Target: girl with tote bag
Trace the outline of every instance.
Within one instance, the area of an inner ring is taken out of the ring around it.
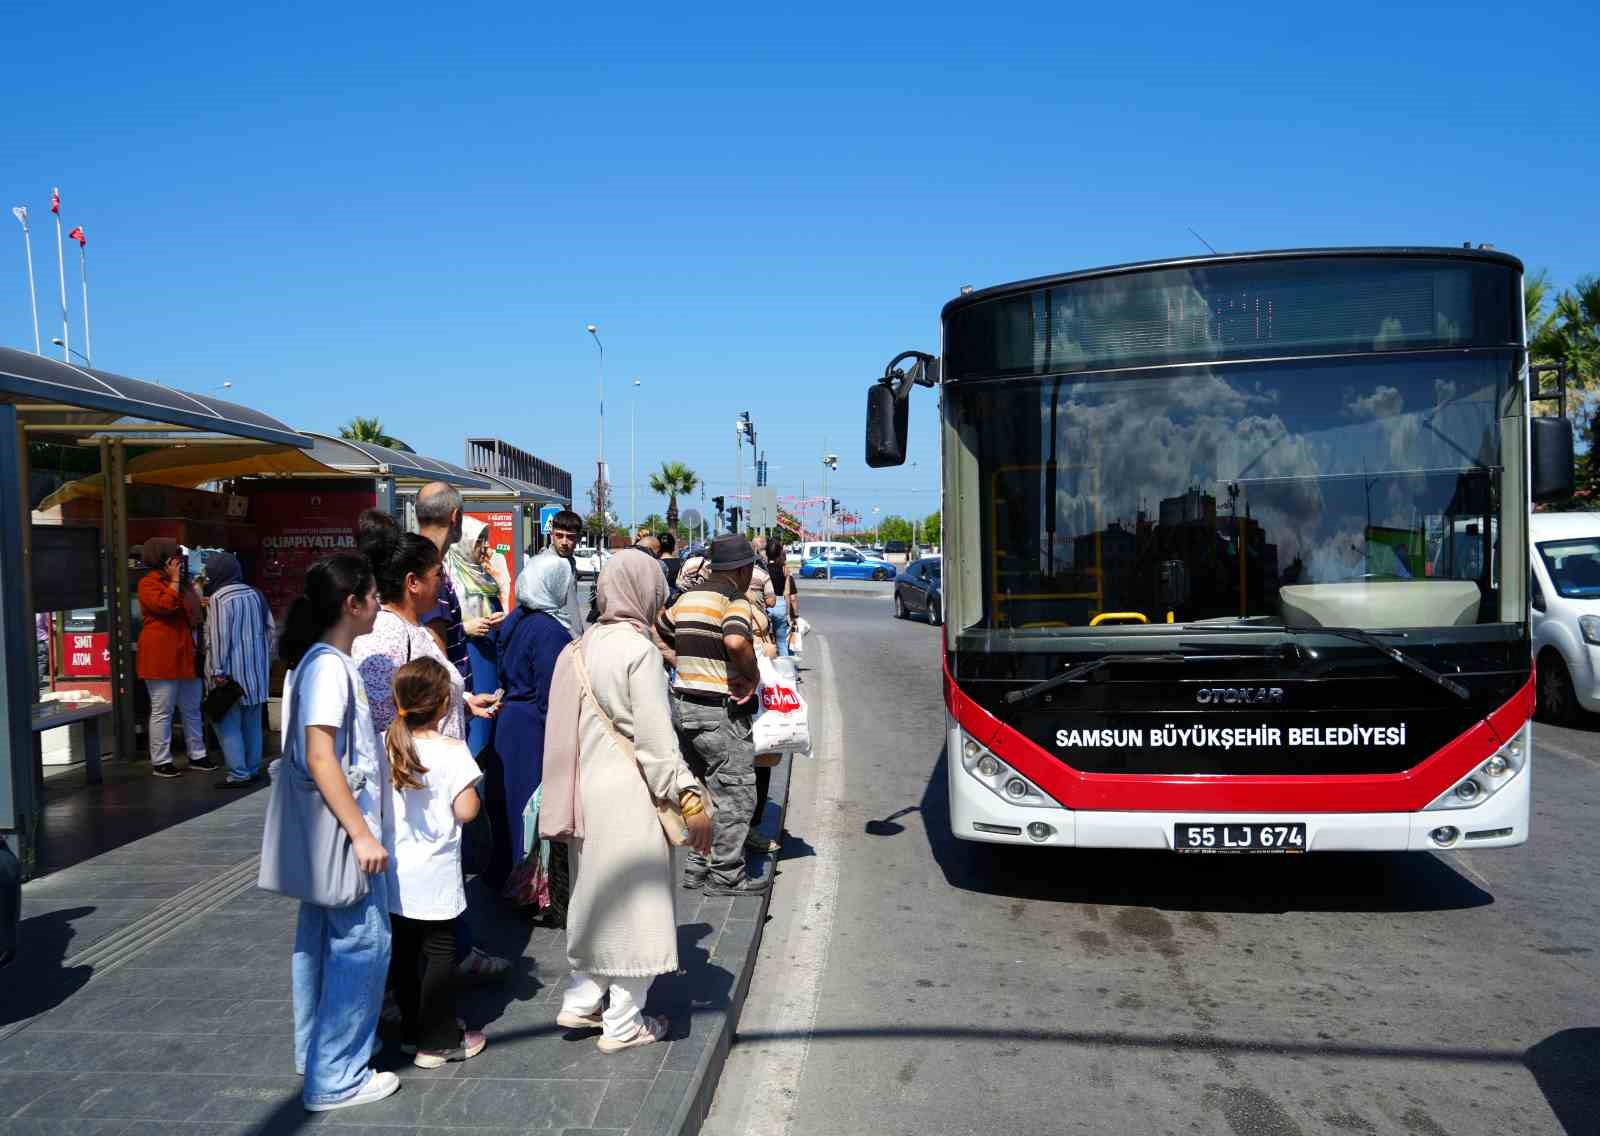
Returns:
[[[307,571],[305,591],[291,606],[280,642],[280,657],[290,669],[284,685],[285,753],[273,766],[274,787],[263,844],[261,886],[301,899],[292,965],[296,1068],[304,1076],[303,1103],[307,1111],[327,1111],[384,1099],[400,1087],[395,1074],[369,1068],[392,945],[386,870],[392,851],[392,823],[385,820],[387,764],[374,731],[365,692],[350,655],[354,640],[371,629],[379,609],[372,574],[364,558],[344,553],[317,562]]]

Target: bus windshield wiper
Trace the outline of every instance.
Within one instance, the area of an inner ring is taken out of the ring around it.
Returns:
[[[1228,623],[1209,624],[1200,623],[1187,625],[1189,630],[1249,630],[1281,632],[1294,636],[1324,634],[1347,639],[1367,645],[1402,666],[1418,674],[1463,700],[1470,700],[1472,694],[1465,686],[1435,670],[1411,655],[1391,645],[1375,633],[1357,628],[1335,627],[1290,627],[1279,625]],[[1389,632],[1390,635],[1404,635],[1400,632]]]
[[[1169,653],[1160,654],[1111,653],[1080,663],[1057,675],[1021,689],[1008,692],[1004,699],[1011,704],[1016,704],[1034,696],[1081,679],[1110,664],[1123,662],[1171,664],[1199,660],[1256,660],[1262,656],[1252,654],[1246,655],[1227,653]]]
[[[1284,629],[1293,634],[1326,634],[1362,643],[1376,650],[1402,666],[1418,674],[1463,700],[1470,700],[1472,694],[1465,686],[1435,670],[1411,655],[1393,646],[1371,632],[1353,628],[1333,627]]]

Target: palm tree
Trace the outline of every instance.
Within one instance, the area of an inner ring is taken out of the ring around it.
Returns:
[[[388,448],[410,450],[404,443],[387,434],[379,418],[356,416],[347,423],[340,427],[340,437],[347,440],[368,443]]]
[[[701,484],[697,474],[681,461],[663,462],[659,473],[651,473],[649,483],[651,490],[669,498],[666,514],[666,528],[676,534],[678,526],[678,494],[689,495]]]

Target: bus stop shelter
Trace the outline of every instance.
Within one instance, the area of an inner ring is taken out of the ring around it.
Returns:
[[[104,488],[101,505],[101,568],[105,602],[115,611],[125,612],[129,606],[125,517],[127,483],[125,441],[160,434],[198,441],[232,439],[293,453],[308,447],[311,441],[272,417],[233,403],[0,347],[0,500],[8,503],[0,517],[0,726],[0,833],[16,837],[26,866],[39,807],[43,772],[34,760],[38,686],[34,652],[30,499],[28,493],[28,442],[70,439],[79,444],[89,438],[98,449]],[[124,620],[112,620],[112,706],[131,699],[134,682]],[[59,711],[54,725],[69,720]]]

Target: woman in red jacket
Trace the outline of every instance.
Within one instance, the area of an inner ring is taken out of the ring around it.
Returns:
[[[194,628],[200,621],[200,601],[192,586],[182,585],[182,559],[177,542],[169,538],[154,537],[145,542],[141,557],[149,570],[140,582],[137,593],[143,620],[138,642],[137,675],[146,682],[150,698],[148,739],[153,774],[170,779],[182,775],[171,759],[172,721],[174,706],[182,713],[190,768],[212,771],[218,766],[207,757],[201,714],[202,685],[196,670],[194,650]]]

